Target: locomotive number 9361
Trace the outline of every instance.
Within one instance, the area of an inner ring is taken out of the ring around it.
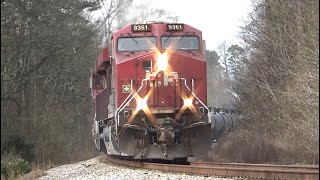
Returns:
[[[201,31],[187,24],[177,23],[172,24],[159,22],[153,22],[144,24],[131,24],[113,32],[110,46],[103,49],[91,73],[91,88],[94,116],[92,132],[95,148],[108,154],[113,155],[129,156],[135,159],[183,159],[193,156],[202,156],[210,147],[210,134],[211,120],[209,115],[210,111],[207,106],[206,62],[204,58],[205,46]]]

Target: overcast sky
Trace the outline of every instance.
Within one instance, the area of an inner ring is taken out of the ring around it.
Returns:
[[[160,8],[173,13],[174,15],[179,16],[179,22],[188,24],[196,28],[200,29],[203,33],[203,37],[206,41],[207,49],[210,50],[215,50],[221,42],[225,41],[229,44],[234,44],[239,42],[236,36],[239,31],[239,27],[243,25],[243,19],[246,19],[248,13],[251,9],[251,0],[148,0],[146,1],[150,1],[150,8]],[[134,0],[137,2],[142,2],[146,0],[144,0]]]

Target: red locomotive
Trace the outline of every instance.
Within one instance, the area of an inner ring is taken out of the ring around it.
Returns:
[[[152,23],[128,25],[113,33],[111,47],[103,49],[102,53],[97,60],[95,69],[92,73],[91,81],[93,102],[95,115],[92,129],[96,150],[104,151],[108,154],[130,156],[136,159],[169,159],[184,158],[201,155],[210,148],[210,135],[211,121],[209,115],[209,110],[207,106],[206,62],[204,58],[205,46],[201,31],[186,24],[174,23],[150,22]]]

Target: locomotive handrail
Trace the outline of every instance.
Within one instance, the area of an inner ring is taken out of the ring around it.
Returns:
[[[182,79],[185,81],[185,85],[187,88],[195,98],[199,101],[201,105],[207,109],[208,113],[207,112],[208,116],[208,122],[211,123],[210,110],[196,95],[192,92],[188,86],[185,78],[179,78]]]
[[[185,85],[187,88],[195,98],[199,101],[201,105],[205,107],[208,111],[209,113],[210,111],[210,110],[197,96],[192,92],[188,86],[185,78],[179,78],[182,79],[185,81]]]
[[[143,82],[147,80],[150,80],[148,79],[144,79],[140,82],[142,82],[142,85],[140,87],[135,93],[129,100],[128,102],[130,102],[138,93],[142,88],[144,85],[144,83]],[[119,112],[121,112],[124,108],[126,106],[123,106],[120,110],[120,106],[116,112],[117,122],[119,125]],[[122,104],[124,104],[123,102]]]
[[[135,93],[129,100],[128,99],[131,95],[132,94],[132,90],[131,92],[124,101],[119,107],[116,111],[117,125],[118,127],[119,121],[119,113],[126,107],[123,105],[127,103],[127,99],[129,103],[130,101],[131,103],[131,101],[140,91],[144,85],[144,83],[143,82],[148,80],[150,79],[144,79],[140,82],[142,82],[141,86],[139,88]],[[200,103],[200,104],[208,110],[208,118],[210,124],[211,122],[211,120],[209,115],[210,111],[210,110],[196,95],[191,91],[186,82],[186,79],[184,78],[179,78],[185,81],[184,85],[186,86],[186,87],[192,94]],[[131,81],[131,89],[132,87],[132,79]]]
[[[118,132],[118,122],[119,124],[118,115],[118,111],[120,107],[124,105],[124,104],[131,95],[133,91],[132,90],[132,85],[133,83],[132,78],[130,83],[131,91],[129,95],[127,97],[119,107],[116,111],[116,119],[117,119],[115,123],[116,125],[116,129],[115,127],[116,131],[116,135]]]

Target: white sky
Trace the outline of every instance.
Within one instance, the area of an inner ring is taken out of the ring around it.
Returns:
[[[156,8],[163,9],[179,17],[179,22],[188,24],[202,31],[203,33],[203,37],[206,41],[206,48],[209,50],[216,50],[217,46],[224,41],[228,44],[239,44],[239,40],[236,36],[240,30],[239,27],[243,25],[243,20],[245,20],[248,14],[251,9],[251,0],[183,0],[150,0],[150,8]],[[145,0],[134,0],[137,2],[142,2]]]

